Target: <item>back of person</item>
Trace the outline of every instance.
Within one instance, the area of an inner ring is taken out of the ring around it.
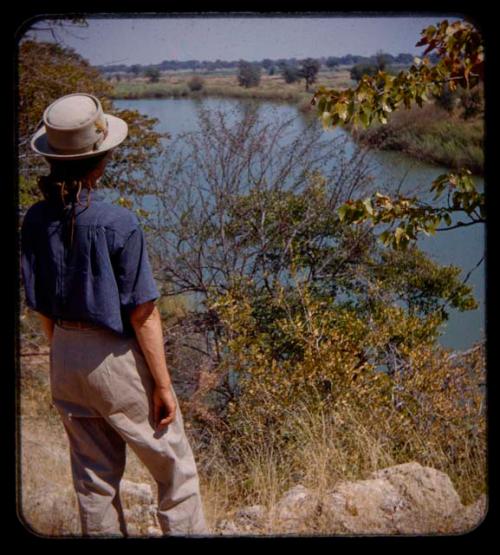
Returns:
[[[74,487],[78,500],[82,533],[86,535],[128,535],[119,493],[126,460],[126,444],[132,449],[149,470],[158,487],[158,521],[164,535],[203,534],[207,532],[195,459],[184,429],[183,418],[166,364],[160,314],[154,303],[159,294],[151,269],[143,232],[133,212],[102,200],[96,187],[110,153],[128,135],[125,121],[103,112],[98,98],[77,93],[57,99],[44,112],[44,126],[33,135],[32,148],[49,162],[51,173],[38,179],[44,199],[30,207],[23,221],[21,235],[21,266],[27,305],[38,314],[50,345],[50,385],[53,405],[57,409],[68,438]]]
[[[127,336],[134,336],[128,315],[128,309],[140,303],[158,298],[159,294],[153,279],[143,233],[138,220],[134,213],[127,209],[104,201],[102,191],[82,189],[74,208],[74,220],[72,230],[72,206],[64,208],[50,200],[40,201],[31,207],[24,218],[22,233],[23,247],[22,270],[26,286],[26,300],[29,307],[59,319],[87,321],[96,323]],[[43,260],[35,272],[33,267],[35,258]],[[72,231],[72,244],[69,239]]]

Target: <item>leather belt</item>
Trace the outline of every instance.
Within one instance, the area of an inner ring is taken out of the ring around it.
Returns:
[[[65,327],[80,329],[97,329],[103,327],[101,326],[90,322],[80,321],[73,321],[61,319],[56,319],[55,321],[58,326]]]

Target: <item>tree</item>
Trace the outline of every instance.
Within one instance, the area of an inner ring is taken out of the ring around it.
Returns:
[[[309,90],[309,86],[315,82],[320,68],[320,64],[319,61],[311,58],[308,58],[302,61],[300,69],[300,74],[305,80],[305,87],[307,92]]]
[[[351,68],[350,72],[350,76],[353,81],[359,82],[365,75],[372,76],[376,74],[378,70],[376,66],[372,64],[364,63],[359,63],[361,64],[356,64]]]
[[[142,69],[140,65],[138,64],[133,64],[130,68],[130,72],[136,77],[141,73]]]
[[[260,82],[261,72],[260,66],[258,64],[252,63],[242,60],[240,60],[238,67],[238,73],[237,77],[238,79],[239,85],[247,88],[251,87],[258,86]]]
[[[281,73],[286,83],[290,84],[300,80],[301,76],[300,69],[296,66],[285,63],[281,65]]]
[[[339,65],[340,65],[340,61],[338,57],[328,57],[325,63],[325,64],[328,68],[333,69]]]
[[[188,82],[188,86],[191,91],[200,91],[203,89],[204,85],[204,80],[201,76],[197,75],[194,75]]]
[[[160,77],[160,73],[159,69],[153,67],[149,67],[146,71],[145,74],[147,78],[148,76],[150,83],[154,83],[158,82]]]
[[[262,67],[268,71],[274,64],[274,62],[270,59],[266,58],[262,60],[261,65]]]
[[[393,58],[389,54],[385,54],[382,50],[378,50],[375,56],[375,61],[376,67],[378,71],[383,71],[387,68],[386,67],[390,62]]]
[[[346,400],[348,405],[359,402],[366,407],[366,388],[377,383],[375,368],[385,368],[383,389],[389,393],[388,402],[402,403],[406,397],[397,386],[403,364],[412,371],[419,353],[431,351],[448,306],[464,310],[475,307],[470,288],[459,281],[459,268],[439,266],[415,247],[402,252],[381,247],[369,225],[347,226],[341,222],[336,209],[352,196],[362,194],[371,187],[365,150],[347,148],[349,143],[345,135],[327,139],[315,125],[309,125],[290,140],[292,120],[266,122],[250,112],[237,119],[224,112],[204,109],[199,112],[199,127],[171,144],[163,160],[166,171],[164,182],[157,183],[160,212],[153,218],[151,249],[161,266],[161,281],[170,285],[169,295],[194,294],[202,300],[197,311],[183,318],[187,329],[195,325],[207,335],[201,343],[213,385],[211,410],[224,418],[232,405],[235,414],[254,403],[249,428],[254,442],[256,430],[275,431],[284,411],[304,399],[319,401],[314,395],[319,389],[328,402],[349,392],[359,398]],[[233,422],[224,429],[247,439],[245,428]],[[336,159],[326,172],[325,160]]]
[[[320,86],[311,103],[316,105],[324,126],[348,124],[368,126],[376,121],[385,124],[390,113],[399,108],[409,108],[415,103],[420,107],[435,94],[441,94],[447,86],[452,93],[459,89],[467,91],[482,83],[484,78],[484,49],[480,33],[470,23],[459,21],[450,24],[445,20],[436,26],[430,26],[421,32],[422,37],[416,46],[426,46],[423,59],[415,58],[414,63],[407,71],[401,71],[395,76],[379,70],[374,76],[363,76],[355,88],[340,91]],[[435,202],[447,191],[447,204],[443,206],[421,201],[414,197],[398,196],[392,199],[377,192],[370,197],[351,201],[339,208],[339,215],[347,222],[370,221],[374,224],[385,223],[390,225],[380,236],[381,241],[392,246],[406,248],[411,241],[416,241],[418,233],[433,234],[438,231],[485,222],[486,214],[484,193],[478,191],[472,179],[471,171],[466,167],[455,172],[441,175],[432,182],[431,191],[435,193]],[[452,223],[452,214],[465,216],[468,220]],[[432,66],[431,59],[426,55],[435,51],[437,61]],[[393,230],[389,227],[396,222],[400,222]],[[442,221],[446,227],[438,227]]]

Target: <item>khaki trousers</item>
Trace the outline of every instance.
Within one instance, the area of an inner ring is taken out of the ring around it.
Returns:
[[[152,397],[154,381],[136,338],[127,338],[102,328],[78,329],[55,325],[50,357],[50,381],[53,402],[62,419],[69,441],[72,475],[78,501],[83,535],[108,535],[128,536],[119,494],[119,486],[124,470],[127,443],[150,471],[158,486],[158,519],[164,535],[208,535],[199,489],[199,479],[193,453],[185,433],[182,415],[178,403],[176,419],[160,433],[154,429]]]

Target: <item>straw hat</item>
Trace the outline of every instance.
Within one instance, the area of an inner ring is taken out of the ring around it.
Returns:
[[[128,133],[128,127],[125,121],[115,116],[103,113],[100,101],[94,96],[84,93],[74,93],[60,97],[44,110],[42,125],[31,138],[31,147],[37,153],[48,158],[59,159],[83,159],[103,153],[119,145],[126,137]]]

